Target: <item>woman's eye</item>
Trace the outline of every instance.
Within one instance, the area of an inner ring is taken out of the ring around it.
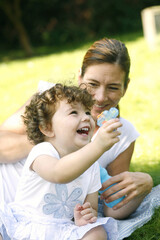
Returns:
[[[119,90],[119,88],[115,87],[109,87],[109,89],[114,90]]]
[[[88,83],[89,86],[93,87],[97,87],[98,85],[94,83],[90,82],[92,83]]]

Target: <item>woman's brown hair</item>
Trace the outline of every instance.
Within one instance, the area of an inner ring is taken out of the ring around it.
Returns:
[[[82,65],[81,72],[81,76],[83,77],[86,71],[86,70],[89,66],[98,64],[105,63],[118,64],[125,73],[124,86],[126,89],[128,82],[130,67],[130,59],[127,48],[126,48],[125,44],[120,41],[113,39],[104,38],[102,39],[97,41],[93,43],[86,53],[83,60]]]

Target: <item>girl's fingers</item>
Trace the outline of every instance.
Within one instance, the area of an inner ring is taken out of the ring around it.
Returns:
[[[90,219],[95,219],[96,217],[91,213],[89,214],[83,215],[83,218],[87,221],[92,220]]]
[[[82,205],[83,209],[90,208],[91,206],[90,202],[86,202]]]
[[[82,215],[84,215],[92,213],[92,208],[86,208],[85,210],[84,208],[81,212]]]
[[[89,223],[93,223],[97,221],[97,217],[93,216],[95,217],[92,217],[90,220],[89,218],[87,222]]]
[[[79,211],[83,210],[83,208],[78,202],[78,205],[77,203],[75,207],[74,210]]]
[[[109,132],[112,132],[118,128],[122,126],[122,124],[119,120],[115,121],[116,119],[112,120],[108,120],[110,121],[104,123],[102,126],[102,128],[103,128]]]

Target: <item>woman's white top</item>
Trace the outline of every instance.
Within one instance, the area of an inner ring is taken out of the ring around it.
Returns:
[[[120,121],[123,125],[122,127],[118,128],[118,131],[120,131],[121,135],[119,136],[120,140],[118,143],[114,144],[112,148],[107,151],[99,158],[99,162],[102,167],[106,168],[108,164],[109,164],[115,159],[130,146],[130,144],[136,140],[138,138],[139,134],[136,130],[132,123],[131,123],[127,120],[121,117],[120,116]],[[98,130],[94,136],[93,135],[92,142],[96,136],[96,135],[98,132]]]

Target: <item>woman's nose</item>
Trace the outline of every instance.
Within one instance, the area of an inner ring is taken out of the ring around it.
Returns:
[[[97,89],[95,93],[94,98],[96,101],[101,103],[102,102],[106,101],[108,97],[107,98],[107,94],[104,88],[101,88]]]

